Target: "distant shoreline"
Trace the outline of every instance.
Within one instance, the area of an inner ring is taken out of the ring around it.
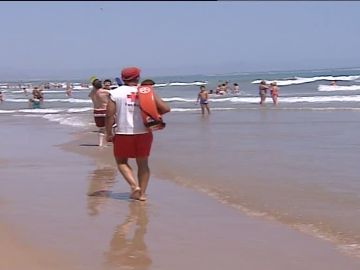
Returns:
[[[238,71],[222,73],[213,73],[209,72],[208,74],[181,74],[181,73],[170,75],[152,75],[154,74],[145,75],[145,77],[160,78],[183,77],[187,77],[191,76],[195,77],[204,76],[220,76],[218,77],[227,76],[252,75],[260,74],[293,73],[309,72],[336,71],[352,71],[360,70],[360,66],[355,66],[351,67],[335,67],[323,68],[301,69],[282,70],[278,70],[246,71]],[[83,82],[88,81],[88,77],[97,72],[89,72],[89,76],[74,77],[68,77],[64,76],[57,78],[54,76],[49,76],[45,78],[36,78],[32,77],[26,78],[28,76],[24,76],[23,78],[14,79],[4,78],[0,78],[0,82],[14,83],[21,82],[27,82],[34,83],[51,81],[55,82],[66,81],[72,80],[70,81]],[[99,77],[111,77],[116,75],[109,76],[100,74]]]

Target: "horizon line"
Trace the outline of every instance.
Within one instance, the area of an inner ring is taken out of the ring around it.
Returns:
[[[316,68],[300,69],[282,70],[284,69],[274,70],[249,71],[236,71],[223,73],[203,74],[198,73],[196,74],[184,74],[162,75],[150,75],[146,76],[156,78],[163,77],[186,76],[226,76],[231,75],[252,74],[259,74],[272,72],[273,73],[292,72],[311,71],[320,70],[318,71],[327,70],[340,70],[355,69],[353,70],[359,69],[360,71],[360,66],[350,66],[346,67],[340,67]],[[20,82],[24,81],[29,82],[52,81],[67,81],[71,80],[78,81],[85,81],[89,79],[84,78],[80,78],[64,79],[66,78],[58,79],[50,78],[46,76],[48,78],[41,78],[19,79],[0,79],[1,83],[12,82]]]

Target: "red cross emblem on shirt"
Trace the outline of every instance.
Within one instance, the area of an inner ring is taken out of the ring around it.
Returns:
[[[127,98],[131,99],[132,102],[136,102],[135,101],[138,97],[137,93],[135,92],[131,92],[131,94],[127,95]]]

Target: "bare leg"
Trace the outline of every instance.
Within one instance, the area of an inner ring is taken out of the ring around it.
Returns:
[[[116,158],[116,160],[119,171],[129,185],[131,189],[131,196],[129,196],[133,199],[138,199],[140,195],[140,190],[136,181],[133,175],[133,171],[129,164],[128,163],[128,159],[126,158]]]
[[[102,147],[104,146],[104,142],[105,134],[103,133],[99,133],[99,146]]]
[[[261,95],[261,99],[260,104],[263,105],[265,103],[266,97],[267,96]]]
[[[100,147],[104,146],[105,134],[105,129],[103,128],[99,128],[99,145]]]
[[[206,107],[208,114],[210,114],[210,110],[207,104]]]
[[[201,111],[204,116],[205,111],[204,106],[205,105],[201,104]]]
[[[274,96],[272,97],[274,105],[277,105],[278,101],[277,100],[277,96]]]
[[[146,200],[146,196],[145,195],[146,191],[150,176],[150,170],[148,164],[148,157],[140,157],[142,158],[137,158],[136,160],[138,168],[138,175],[139,185],[141,189],[141,194],[139,199],[142,200]]]

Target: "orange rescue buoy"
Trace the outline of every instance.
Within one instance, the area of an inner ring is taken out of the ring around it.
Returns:
[[[164,128],[166,124],[164,123],[162,118],[159,112],[158,111],[155,100],[154,95],[153,87],[150,85],[144,85],[138,87],[139,106],[140,106],[141,111],[144,124],[148,129],[152,131],[156,130],[160,130]]]

